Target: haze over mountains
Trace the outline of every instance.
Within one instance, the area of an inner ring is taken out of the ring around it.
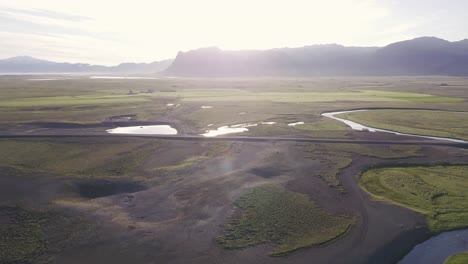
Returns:
[[[123,63],[116,66],[110,66],[94,65],[78,63],[59,63],[35,58],[27,56],[20,56],[6,59],[0,60],[0,73],[146,73],[150,74],[160,72],[166,69],[171,64],[172,60],[157,61],[150,63]]]
[[[7,73],[11,72],[20,73],[112,73],[159,73],[164,75],[188,77],[241,77],[264,76],[319,76],[412,75],[437,75],[468,76],[468,40],[453,42],[433,37],[424,37],[395,43],[382,47],[347,47],[335,44],[306,46],[298,48],[283,48],[267,50],[254,50],[224,51],[214,47],[194,50],[186,52],[179,52],[174,60],[168,60],[150,63],[125,63],[112,67],[84,64],[58,63],[27,57],[16,57],[8,59],[0,60],[0,72]]]

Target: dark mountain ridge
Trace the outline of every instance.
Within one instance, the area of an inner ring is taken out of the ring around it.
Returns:
[[[347,47],[335,44],[306,46],[298,48],[285,48],[265,50],[224,51],[215,47],[205,48],[184,52],[179,52],[172,64],[164,73],[168,75],[179,76],[206,77],[264,76],[318,76],[389,75],[439,75],[468,76],[468,40],[453,42],[433,37],[422,37],[415,39],[393,43],[384,47]]]
[[[252,50],[224,51],[216,47],[211,47],[183,52],[179,52],[174,60],[157,61],[150,63],[123,63],[112,67],[77,63],[60,63],[23,56],[0,60],[0,73],[142,73],[151,74],[160,72],[166,75],[188,77],[232,77],[277,76],[296,76],[300,77],[315,76],[350,76],[433,75],[468,76],[468,39],[453,42],[433,37],[422,37],[414,39],[393,43],[383,47],[348,47],[336,44],[314,45],[295,48],[281,48],[266,50]]]

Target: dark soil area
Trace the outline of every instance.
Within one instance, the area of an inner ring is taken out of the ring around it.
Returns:
[[[0,170],[0,199],[5,202],[61,211],[78,218],[87,218],[94,227],[93,232],[81,232],[88,228],[71,224],[54,224],[59,243],[54,250],[45,250],[37,260],[49,259],[49,263],[266,263],[393,263],[409,251],[417,243],[427,238],[424,215],[399,206],[374,200],[358,186],[358,178],[361,172],[372,166],[400,164],[466,163],[467,150],[445,147],[421,147],[421,157],[386,159],[354,155],[352,163],[338,174],[341,188],[330,187],[319,175],[330,168],[319,158],[307,158],[302,148],[305,143],[280,142],[272,143],[239,142],[224,146],[216,146],[219,152],[198,164],[179,170],[162,171],[157,168],[176,165],[191,157],[206,155],[210,146],[219,142],[205,142],[161,141],[161,146],[144,161],[134,174],[125,178],[89,179],[63,179],[56,175],[38,174],[26,174],[7,168]],[[217,240],[236,211],[234,203],[239,197],[253,188],[265,184],[279,184],[291,191],[307,194],[315,204],[330,214],[348,215],[354,217],[354,224],[345,236],[325,245],[298,250],[285,257],[270,257],[272,245],[262,245],[255,247],[233,250],[224,249]],[[8,224],[11,220],[7,214],[0,214],[0,225]],[[53,215],[57,223],[74,223],[66,219]],[[90,143],[84,139],[74,138],[73,142]],[[72,235],[62,238],[70,229]]]
[[[88,198],[92,199],[102,197],[109,196],[121,193],[132,193],[141,191],[147,188],[145,185],[135,182],[128,181],[106,180],[99,180],[88,180],[85,182],[81,182],[76,184],[77,189],[80,196],[84,198]]]
[[[254,168],[249,170],[248,172],[264,178],[271,178],[283,174],[284,172],[285,171],[280,168],[270,167],[257,167],[259,168]]]

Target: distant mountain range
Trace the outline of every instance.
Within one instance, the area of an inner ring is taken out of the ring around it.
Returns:
[[[424,37],[395,43],[383,47],[347,47],[335,44],[325,45],[315,45],[298,48],[285,48],[265,50],[224,51],[217,48],[204,48],[186,52],[179,52],[176,58],[164,74],[174,76],[209,77],[263,76],[352,76],[377,75],[381,76],[400,75],[437,75],[468,76],[468,40],[453,42],[433,37]]]
[[[193,77],[243,77],[266,76],[354,76],[433,75],[468,76],[468,40],[453,42],[433,37],[422,37],[414,39],[395,43],[382,47],[347,47],[335,44],[306,46],[298,48],[283,48],[267,50],[254,50],[224,51],[215,47],[203,48],[186,52],[179,52],[174,60],[156,61],[152,63],[124,63],[113,67],[85,64],[59,63],[28,57],[16,57],[0,60],[0,73],[145,73],[149,74],[158,73],[170,76]]]
[[[157,61],[150,63],[123,63],[116,66],[106,66],[75,63],[59,63],[35,58],[27,56],[19,56],[21,57],[16,57],[0,60],[0,73],[148,73],[148,74],[161,72],[167,68],[172,62],[172,60]]]

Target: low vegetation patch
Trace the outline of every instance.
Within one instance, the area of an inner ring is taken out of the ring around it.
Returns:
[[[365,90],[334,92],[324,92],[302,91],[287,92],[271,91],[257,91],[253,92],[242,89],[193,89],[191,90],[179,90],[176,92],[166,93],[162,92],[155,95],[160,96],[182,98],[182,101],[207,102],[216,101],[222,102],[245,101],[263,101],[292,103],[305,102],[324,102],[347,101],[376,102],[374,101],[389,102],[407,101],[414,102],[462,102],[463,98],[444,97],[421,93],[384,91]]]
[[[58,250],[80,234],[90,230],[90,226],[80,219],[75,217],[70,217],[50,212],[44,212],[28,210],[18,206],[8,205],[0,205],[0,263],[12,264],[15,263],[30,263],[49,250]]]
[[[2,206],[0,209],[0,263],[27,263],[45,252],[47,245],[44,233],[44,224],[46,223],[46,219],[44,215],[30,212],[14,206]]]
[[[191,156],[183,160],[176,163],[177,164],[153,168],[148,171],[152,172],[157,172],[170,173],[182,170],[190,169],[215,156],[221,154],[229,149],[232,143],[222,142],[211,142],[207,145],[207,149],[200,155]]]
[[[317,122],[315,119],[310,120],[303,119],[299,116],[298,118],[291,119],[277,118],[273,119],[276,123],[272,125],[263,125],[261,124],[257,126],[249,128],[249,132],[245,132],[245,135],[256,136],[267,136],[290,135],[296,135],[325,138],[331,137],[336,138],[347,138],[348,137],[349,128],[344,124],[321,118],[319,118]],[[289,123],[297,122],[297,120],[305,120],[306,124],[301,124],[294,126],[288,126]]]
[[[126,142],[122,143],[118,142],[93,142],[85,143],[63,142],[48,140],[0,140],[0,166],[14,168],[23,172],[44,172],[67,176],[90,177],[119,177],[126,176],[133,172],[158,145],[156,141],[142,141]]]
[[[343,169],[350,165],[354,155],[368,156],[387,159],[419,156],[419,146],[403,146],[393,145],[388,147],[378,146],[368,146],[360,144],[308,144],[303,148],[308,154],[308,158],[321,160],[327,163],[328,165],[326,170],[319,172],[320,177],[331,186],[336,187],[340,185],[337,175]]]
[[[182,161],[175,165],[162,167],[157,168],[156,170],[161,171],[174,171],[181,170],[187,168],[204,160],[205,160],[209,158],[206,156],[193,156]]]
[[[429,228],[432,232],[437,233],[448,230],[468,227],[468,166],[436,166],[426,167],[416,166],[414,167],[393,167],[374,169],[369,170],[362,175],[361,182],[362,187],[370,193],[379,198],[386,200],[391,201],[418,211],[427,215]]]
[[[149,99],[143,96],[114,95],[84,95],[82,96],[64,96],[44,97],[22,98],[18,98],[11,100],[10,99],[4,100],[0,100],[0,107],[37,107],[46,106],[50,107],[55,106],[83,105],[94,105],[111,104],[134,103],[139,103],[144,102]]]
[[[468,252],[464,252],[466,253],[461,253],[451,256],[446,260],[444,264],[464,264],[468,263]]]
[[[367,95],[379,97],[383,97],[391,99],[406,101],[415,102],[439,103],[445,102],[449,102],[453,103],[458,102],[462,102],[465,100],[462,98],[452,97],[436,96],[424,93],[404,92],[388,91],[368,90],[358,90]]]
[[[306,247],[323,244],[339,237],[347,231],[353,221],[351,217],[339,216],[332,215],[324,211],[318,207],[305,195],[290,191],[280,186],[272,185],[271,186],[257,187],[240,198],[235,204],[241,211],[240,216],[232,218],[229,225],[220,239],[221,244],[226,248],[231,249],[245,248],[267,243],[272,243],[276,245],[270,255],[277,256],[285,255],[295,250]]]
[[[257,167],[249,170],[249,172],[258,176],[265,178],[272,178],[280,175],[284,173],[285,171],[285,170],[281,168],[271,167]]]
[[[419,151],[421,147],[415,146],[396,145],[386,146],[369,145],[355,144],[315,144],[309,146],[308,151],[321,152],[326,152],[328,151],[346,153],[344,154],[350,155],[357,154],[357,155],[389,159],[399,158],[420,156]]]

